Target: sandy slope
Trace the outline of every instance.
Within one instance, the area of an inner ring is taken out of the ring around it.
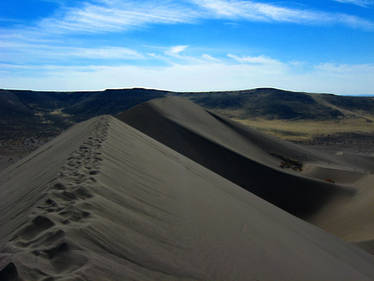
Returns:
[[[291,213],[303,218],[307,218],[316,213],[332,196],[352,197],[353,189],[332,185],[326,182],[303,176],[301,172],[295,172],[292,165],[288,170],[280,168],[282,161],[289,159],[298,163],[318,165],[327,163],[335,168],[338,164],[335,160],[300,147],[294,144],[282,141],[245,127],[217,115],[213,114],[190,102],[181,98],[170,97],[151,101],[135,107],[118,115],[120,119],[197,162],[272,203]]]
[[[28,157],[0,174],[0,224],[0,280],[16,280],[229,280],[374,280],[374,258],[355,247],[345,243],[315,227],[292,216],[242,189],[214,173],[112,117],[104,116],[79,124]]]
[[[374,182],[372,174],[373,170],[372,161],[364,161],[359,157],[334,156],[303,147],[271,137],[212,113],[182,98],[168,97],[147,102],[122,113],[118,117],[127,123],[235,183],[266,200],[291,213],[320,226],[329,231],[334,233],[347,240],[356,242],[374,239],[374,222],[373,203],[374,193],[372,189]],[[291,163],[288,168],[281,168],[284,161]],[[302,163],[302,171],[298,170],[295,163]]]

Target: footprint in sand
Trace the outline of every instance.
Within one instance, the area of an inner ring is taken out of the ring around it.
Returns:
[[[40,234],[42,232],[54,226],[55,224],[54,222],[47,217],[40,215],[32,219],[31,223],[27,225],[16,234],[13,240],[17,239],[15,238],[20,238],[26,240],[30,240],[34,238]]]
[[[63,223],[66,224],[70,223],[72,221],[74,222],[78,222],[90,216],[91,215],[89,212],[80,210],[76,208],[71,208],[64,210],[57,214],[60,216],[63,218],[64,218]]]
[[[107,130],[107,126],[105,125],[98,128],[95,135],[90,137],[74,152],[70,156],[61,168],[56,182],[52,183],[49,191],[45,199],[35,209],[34,214],[29,223],[16,233],[12,239],[12,245],[20,249],[33,253],[37,259],[41,259],[41,262],[49,263],[53,270],[47,274],[37,268],[32,269],[32,274],[36,280],[47,281],[54,281],[63,272],[67,272],[72,273],[86,264],[88,259],[75,251],[78,249],[72,242],[67,240],[63,225],[70,224],[69,228],[74,228],[76,222],[80,222],[84,221],[91,216],[91,213],[83,209],[90,208],[90,203],[86,200],[92,198],[93,194],[90,192],[89,188],[85,187],[85,182],[90,184],[98,182],[95,176],[100,173],[100,163],[102,160],[102,153],[98,151],[101,147],[106,138],[105,130]],[[16,266],[10,262],[0,273],[0,281],[11,281],[18,280],[18,274]],[[78,226],[82,227],[81,222]]]
[[[35,248],[33,249],[38,248],[42,246],[48,246],[53,244],[57,241],[62,239],[65,235],[64,231],[60,229],[55,230],[47,231],[46,231],[32,240],[26,241],[18,241],[14,244],[18,247],[27,248],[25,247]]]

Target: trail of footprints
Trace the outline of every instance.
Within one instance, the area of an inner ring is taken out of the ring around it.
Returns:
[[[91,136],[88,137],[78,149],[70,155],[65,164],[61,169],[57,180],[49,187],[44,200],[37,208],[29,224],[22,228],[11,240],[11,244],[19,251],[24,251],[33,255],[38,262],[45,264],[49,268],[48,272],[43,272],[39,269],[35,269],[35,280],[49,281],[58,280],[59,274],[69,272],[73,274],[75,270],[82,267],[86,262],[86,257],[78,255],[74,250],[79,249],[76,245],[66,239],[64,229],[69,228],[81,228],[84,223],[89,223],[90,212],[83,209],[94,195],[90,191],[90,186],[94,185],[97,181],[95,176],[100,173],[102,143],[106,140],[108,128],[108,120],[103,117],[96,123],[96,127]]]

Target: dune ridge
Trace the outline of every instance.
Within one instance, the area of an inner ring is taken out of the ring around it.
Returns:
[[[311,217],[331,199],[337,197],[350,197],[356,192],[352,187],[333,185],[323,180],[306,176],[296,169],[302,169],[302,165],[306,163],[329,163],[334,166],[341,165],[332,158],[300,147],[294,144],[282,141],[242,126],[215,114],[211,113],[188,101],[180,98],[170,97],[154,100],[137,106],[120,114],[118,118],[177,151],[264,199],[293,214],[302,218],[307,219]],[[288,168],[281,168],[281,164],[287,161],[291,163]],[[295,166],[294,162],[301,166]]]
[[[86,256],[78,253],[80,247],[67,237],[67,230],[70,232],[80,228],[90,216],[90,211],[89,213],[81,202],[93,196],[89,190],[96,181],[95,176],[98,172],[102,159],[100,150],[101,144],[106,138],[107,123],[103,120],[106,118],[100,118],[100,122],[92,120],[81,125],[60,137],[60,143],[58,140],[51,143],[46,148],[36,152],[24,160],[9,168],[4,174],[15,174],[11,179],[30,175],[22,175],[23,170],[33,169],[31,164],[38,165],[41,161],[34,161],[46,153],[49,163],[56,164],[51,167],[44,167],[45,171],[52,170],[56,174],[47,176],[37,192],[25,184],[28,190],[21,190],[32,193],[29,199],[30,204],[26,206],[17,206],[25,203],[22,193],[14,194],[11,203],[16,202],[14,209],[18,211],[14,219],[20,222],[14,227],[16,230],[9,228],[7,233],[1,233],[7,237],[12,236],[1,252],[9,252],[9,254],[2,254],[2,260],[7,260],[9,255],[14,255],[15,259],[19,262],[17,267],[21,274],[27,272],[27,280],[53,280],[47,278],[60,275],[64,276],[84,266],[87,260]],[[63,158],[69,155],[64,162],[59,159],[58,163],[53,163],[49,157]],[[14,275],[18,275],[15,267],[10,266],[8,270]],[[36,264],[42,269],[30,269],[30,264]],[[1,192],[9,193],[15,190],[2,188]],[[2,211],[7,212],[11,206],[5,206]],[[5,220],[10,217],[3,216],[2,221],[6,225]],[[41,174],[36,173],[34,168],[35,177]],[[10,277],[4,280],[14,280]],[[17,173],[21,169],[21,175]],[[63,153],[59,154],[60,149]]]
[[[4,281],[19,280],[181,280],[372,280],[374,276],[374,257],[299,219],[258,198],[218,175],[133,128],[110,116],[101,116],[75,126],[25,159],[0,174],[0,196],[7,199],[0,202],[0,276]]]
[[[372,187],[374,183],[372,160],[366,161],[360,156],[332,155],[307,148],[269,136],[204,109],[195,104],[177,97],[169,97],[152,100],[119,114],[118,118],[184,155],[249,191],[285,210],[349,241],[357,243],[367,241],[374,239],[374,216],[372,212],[372,201],[374,194]]]

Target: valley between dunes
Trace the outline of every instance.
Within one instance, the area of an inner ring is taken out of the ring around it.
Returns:
[[[374,257],[371,253],[374,245],[373,183],[374,161],[372,157],[326,154],[277,139],[241,125],[180,98],[168,97],[149,101],[122,113],[116,118],[104,115],[79,123],[0,173],[0,280],[8,281],[97,280],[300,280],[374,280]]]

